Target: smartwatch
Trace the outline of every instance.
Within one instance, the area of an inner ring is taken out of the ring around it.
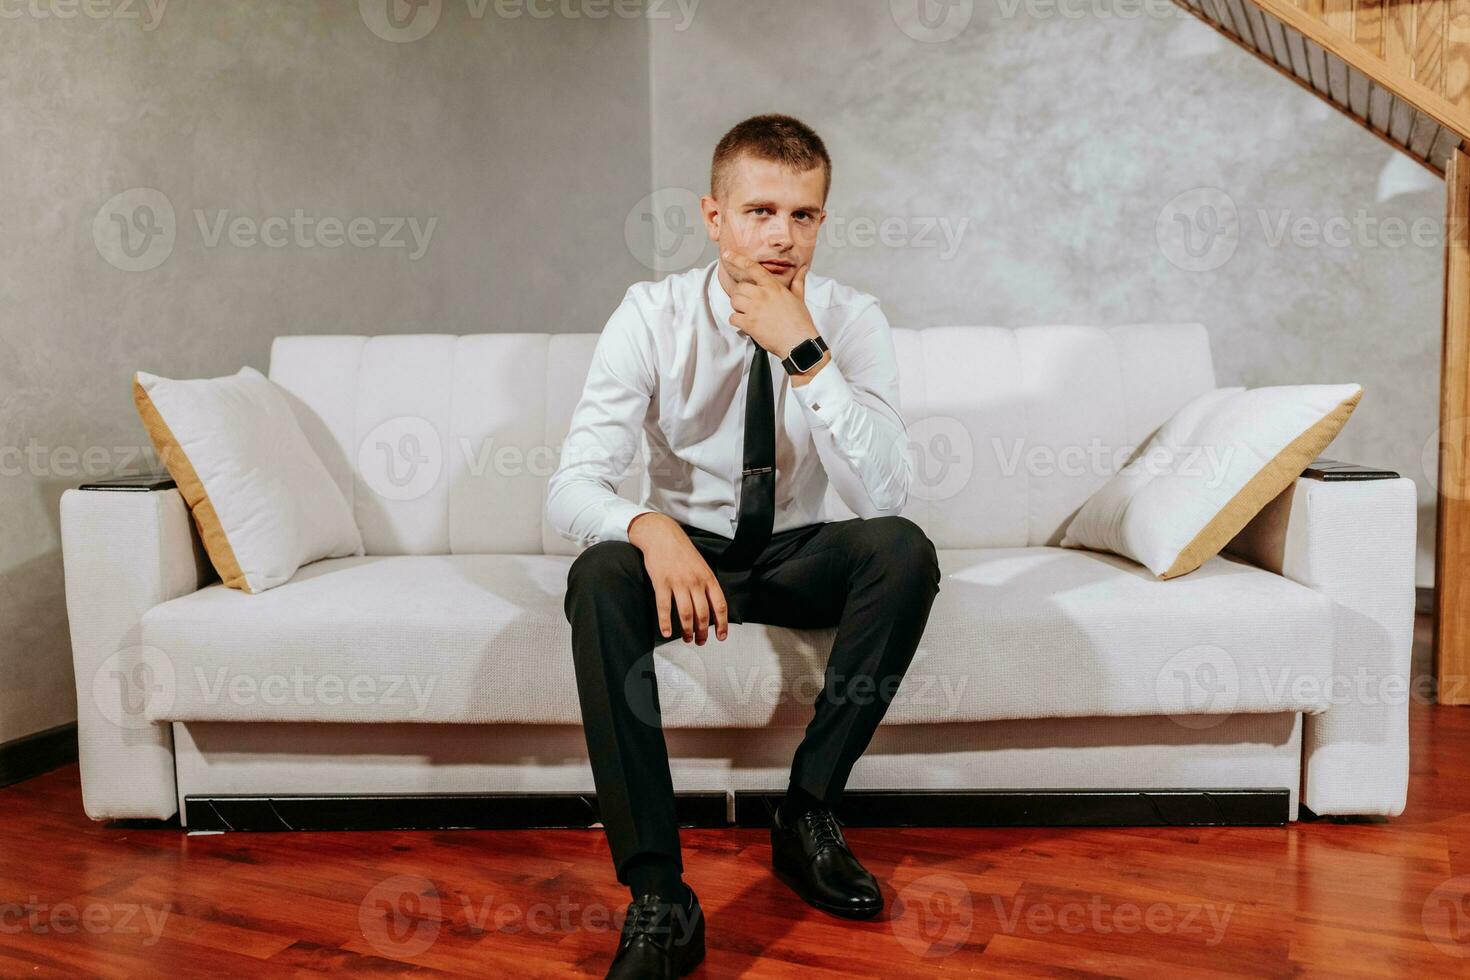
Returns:
[[[818,364],[829,348],[825,341],[819,336],[814,338],[810,338],[795,346],[781,362],[788,374],[792,375],[804,373]]]

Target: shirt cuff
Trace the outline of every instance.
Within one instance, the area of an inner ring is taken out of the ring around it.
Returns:
[[[839,370],[835,360],[831,360],[814,375],[808,383],[800,386],[792,386],[793,393],[809,412],[808,423],[819,427],[826,427],[843,415],[854,400],[853,388]]]
[[[629,523],[639,514],[656,512],[654,509],[638,505],[619,497],[617,501],[609,506],[606,522],[600,537],[595,539],[591,543],[607,540],[629,542],[629,537],[627,531]]]

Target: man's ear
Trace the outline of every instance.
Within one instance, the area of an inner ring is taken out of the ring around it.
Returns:
[[[700,199],[701,210],[709,239],[713,242],[719,242],[721,216],[721,210],[718,201],[711,196],[707,195]]]

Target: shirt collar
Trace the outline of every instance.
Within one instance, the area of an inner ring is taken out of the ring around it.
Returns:
[[[730,322],[730,318],[734,311],[731,301],[718,276],[719,261],[717,259],[710,267],[708,273],[707,297],[710,310],[718,328],[730,334],[738,340],[754,342],[749,336],[741,331]]]

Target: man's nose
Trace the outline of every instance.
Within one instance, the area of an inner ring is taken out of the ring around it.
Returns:
[[[775,248],[785,249],[792,246],[794,238],[793,231],[789,218],[777,218],[767,223],[767,244]]]

